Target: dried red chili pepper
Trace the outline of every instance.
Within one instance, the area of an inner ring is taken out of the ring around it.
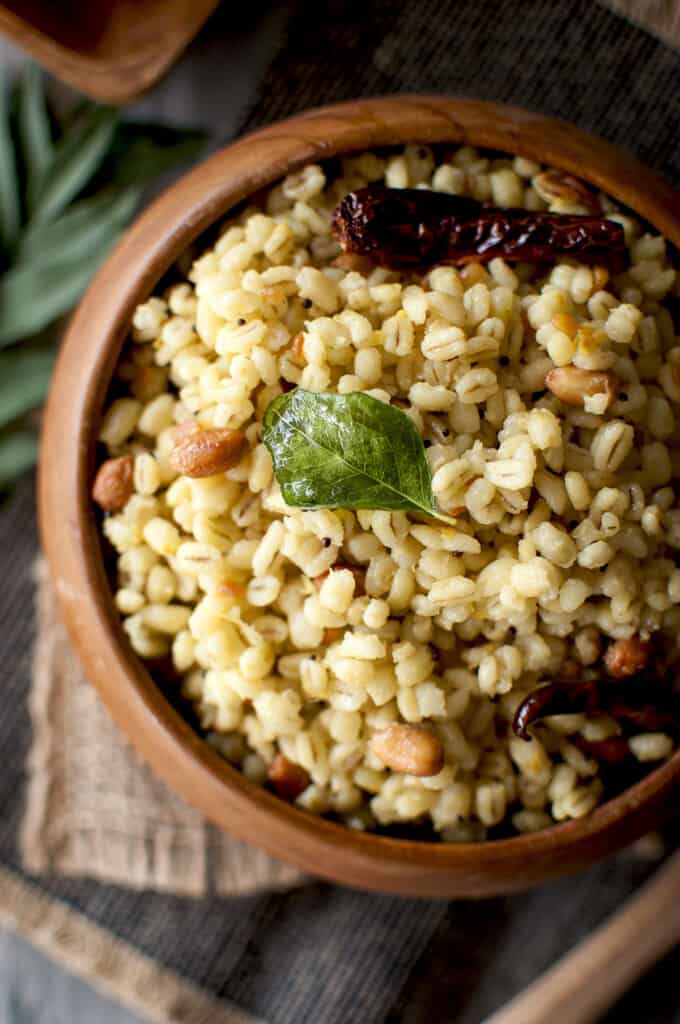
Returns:
[[[636,706],[632,706],[622,700],[609,704],[606,709],[606,713],[619,722],[630,726],[634,731],[647,732],[654,732],[658,731],[673,733],[680,731],[680,712],[668,707],[666,694],[666,706],[652,703]]]
[[[521,702],[514,715],[512,727],[516,735],[525,740],[529,740],[528,727],[538,720],[552,715],[575,714],[594,714],[603,710],[602,696],[597,681],[559,681],[538,687]]]
[[[622,736],[614,736],[598,741],[587,740],[578,733],[569,737],[570,742],[585,754],[599,762],[603,762],[610,765],[619,764],[633,755],[627,738]]]
[[[629,686],[597,680],[575,682],[561,681],[541,686],[528,695],[516,710],[512,725],[515,734],[526,741],[530,738],[528,731],[529,726],[540,719],[554,715],[573,714],[606,714],[635,731],[661,731],[680,734],[680,703],[676,695],[667,688],[638,677]]]
[[[535,262],[553,258],[558,255],[575,257],[581,261],[621,265],[626,250],[622,225],[600,217],[486,207],[474,199],[427,190],[395,189],[372,185],[346,195],[335,210],[334,231],[344,251],[367,256],[376,264],[396,269],[421,268],[444,263],[456,264],[471,260],[485,262],[500,256],[507,260]]]

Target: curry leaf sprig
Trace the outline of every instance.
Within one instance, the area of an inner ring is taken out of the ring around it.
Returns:
[[[162,173],[196,158],[205,145],[205,137],[199,132],[154,124],[122,122],[115,110],[84,101],[58,122],[48,108],[41,71],[31,65],[12,90],[0,84],[0,491],[35,463],[37,440],[31,413],[44,399],[54,362],[55,321],[71,310],[138,207],[144,188]]]
[[[359,392],[347,394],[312,392],[298,388],[277,398],[269,405],[264,418],[263,440],[271,455],[275,474],[287,505],[308,509],[334,508],[413,511],[432,516],[453,526],[455,521],[437,509],[432,491],[432,477],[423,442],[411,419],[399,409]]]

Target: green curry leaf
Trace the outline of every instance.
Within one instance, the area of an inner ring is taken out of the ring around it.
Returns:
[[[0,428],[39,405],[45,397],[56,355],[55,349],[43,347],[25,348],[19,346],[0,354]]]
[[[38,186],[53,158],[53,148],[50,121],[46,103],[42,74],[37,65],[29,64],[25,70],[17,89],[17,116],[20,147],[26,179],[26,205],[29,211],[33,209],[35,193]]]
[[[432,493],[431,475],[422,440],[410,418],[398,409],[362,393],[341,394],[312,392],[296,389],[275,399],[265,413],[263,439],[272,457],[275,474],[287,505],[310,509],[321,508],[375,509],[416,511],[450,522],[449,518],[436,510]]]
[[[0,74],[0,351],[0,387],[0,493],[34,463],[37,453],[36,418],[31,411],[42,401],[49,381],[61,316],[69,312],[137,209],[145,187],[180,164],[196,158],[208,143],[204,133],[165,125],[121,122],[118,112],[83,100],[60,117],[52,117],[41,72],[32,65],[11,87]]]
[[[53,264],[67,263],[79,257],[86,257],[107,241],[112,245],[137,208],[142,192],[141,188],[130,187],[124,190],[107,188],[92,196],[74,203],[56,219],[47,223],[29,224],[17,242],[16,263]]]
[[[7,487],[36,463],[38,454],[38,439],[34,432],[27,430],[22,430],[0,435],[0,491]]]
[[[0,277],[0,349],[33,335],[47,327],[51,322],[71,309],[107,255],[116,236],[106,238],[83,252],[80,256],[60,263],[36,261],[17,264]]]
[[[20,228],[21,211],[16,156],[12,134],[10,118],[11,99],[5,84],[4,79],[0,79],[0,243],[6,251],[10,249]]]
[[[92,178],[106,156],[111,146],[119,119],[115,111],[92,104],[85,113],[81,121],[73,132],[63,136],[56,146],[52,158],[39,178],[32,215],[32,221],[44,223],[55,219],[83,189]]]

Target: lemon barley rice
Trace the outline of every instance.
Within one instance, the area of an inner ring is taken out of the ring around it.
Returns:
[[[344,158],[334,176],[321,165],[304,166],[271,189],[260,207],[248,207],[225,224],[215,244],[195,259],[185,279],[138,306],[98,437],[117,466],[102,528],[117,557],[115,602],[133,649],[145,660],[169,657],[210,741],[228,760],[309,812],[332,815],[356,830],[425,824],[444,841],[476,840],[510,831],[528,832],[589,813],[603,797],[608,773],[597,754],[612,738],[627,742],[627,757],[647,766],[671,755],[673,732],[629,728],[606,712],[550,715],[536,722],[527,741],[511,729],[516,710],[536,688],[560,676],[596,680],[612,644],[680,637],[680,510],[675,483],[680,473],[680,340],[665,300],[679,293],[667,244],[602,194],[596,197],[603,215],[624,226],[628,262],[621,273],[556,257],[551,264],[492,262],[398,273],[343,256],[331,230],[333,210],[346,193],[372,182],[465,195],[501,206],[589,214],[587,187],[523,158],[492,156],[465,146],[443,156],[424,145],[389,154],[365,153]],[[361,392],[403,410],[424,440],[435,500],[453,524],[406,511],[293,508],[284,503],[261,432],[269,403],[292,387],[344,395]],[[609,660],[620,668],[629,649],[617,648]]]

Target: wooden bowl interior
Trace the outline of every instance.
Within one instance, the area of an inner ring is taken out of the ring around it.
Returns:
[[[57,75],[87,94],[105,102],[124,103],[151,86],[195,34],[219,0],[99,0],[93,3],[80,0],[5,0],[0,6],[0,29]]]
[[[96,3],[83,3],[79,0],[60,0],[56,3],[51,0],[5,0],[4,6],[38,32],[51,37],[60,45],[89,57],[124,59],[148,45],[150,34],[161,33],[194,22],[193,10],[196,4],[188,0],[101,0]]]
[[[5,0],[5,5],[12,13],[43,34],[51,37],[58,43],[73,50],[91,54],[98,52],[103,42],[107,53],[106,40],[109,28],[116,23],[116,0],[102,0],[97,4],[82,5],[75,0],[65,0],[57,6],[47,0]],[[113,43],[119,50],[122,39]]]
[[[680,753],[588,816],[538,833],[505,840],[455,846],[358,834],[332,822],[306,814],[251,783],[216,754],[171,705],[130,648],[113,605],[90,498],[96,431],[109,383],[134,310],[188,245],[243,200],[302,164],[359,149],[410,142],[463,142],[515,153],[560,167],[608,191],[662,231],[676,245],[680,244],[680,199],[668,185],[621,152],[563,123],[503,106],[438,97],[402,97],[354,102],[311,112],[259,131],[211,157],[159,199],[129,231],[90,288],[74,318],[60,356],[46,414],[40,470],[40,512],[42,533],[64,618],[87,673],[123,729],[157,771],[175,789],[221,827],[310,872],[350,884],[420,896],[480,896],[517,889],[575,869],[606,855],[660,822],[678,796]],[[63,445],[63,437],[75,438],[74,446]]]

